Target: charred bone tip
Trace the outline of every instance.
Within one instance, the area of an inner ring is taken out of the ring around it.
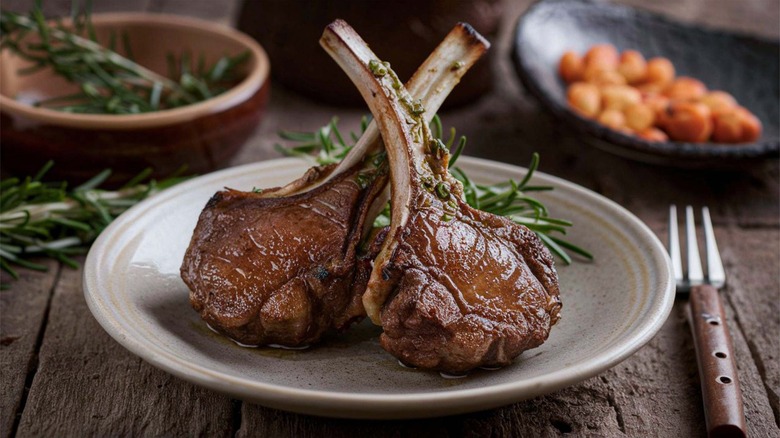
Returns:
[[[484,51],[488,50],[491,46],[490,42],[486,39],[469,24],[464,22],[458,22],[453,30],[454,31],[459,31],[467,36],[466,42],[471,45],[480,46],[484,47]]]

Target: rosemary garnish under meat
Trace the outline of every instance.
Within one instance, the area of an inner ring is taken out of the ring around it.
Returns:
[[[531,185],[531,179],[539,164],[539,155],[534,153],[525,176],[518,181],[512,179],[496,184],[488,185],[474,183],[461,168],[454,166],[466,144],[465,136],[458,137],[452,127],[446,140],[440,117],[434,116],[431,125],[431,130],[436,146],[452,152],[449,162],[451,174],[462,183],[464,199],[472,207],[494,214],[507,217],[516,223],[524,225],[536,233],[549,249],[568,265],[572,262],[571,254],[575,254],[589,260],[593,258],[591,253],[565,239],[566,230],[573,225],[569,220],[551,217],[544,203],[528,194],[533,192],[554,190],[551,186]],[[350,132],[351,142],[347,142],[338,128],[338,118],[334,117],[328,124],[314,132],[303,132],[283,131],[279,134],[282,139],[294,142],[290,145],[276,144],[276,150],[285,155],[312,159],[322,165],[340,162],[361,135]],[[390,209],[386,207],[373,223],[376,228],[389,224]],[[361,119],[360,134],[366,129],[369,120],[366,116]],[[449,196],[449,192],[445,193],[443,188],[437,188],[434,184],[431,188],[444,197]]]

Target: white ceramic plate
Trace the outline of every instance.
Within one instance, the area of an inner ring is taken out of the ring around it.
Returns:
[[[366,321],[344,334],[331,336],[321,345],[305,351],[243,348],[211,332],[189,305],[188,290],[179,276],[179,267],[201,209],[214,192],[226,186],[238,189],[279,186],[300,176],[308,165],[297,159],[281,159],[232,168],[193,179],[146,200],[119,217],[97,240],[87,258],[84,274],[84,290],[89,307],[98,321],[115,340],[153,365],[186,380],[246,400],[281,409],[310,414],[356,418],[404,418],[436,416],[488,409],[547,393],[589,378],[621,362],[644,344],[658,331],[670,312],[674,294],[670,265],[663,246],[649,229],[632,214],[608,199],[561,179],[537,173],[533,182],[555,186],[555,191],[538,194],[554,216],[568,218],[575,223],[568,238],[596,254],[594,263],[558,264],[564,315],[545,344],[522,354],[513,365],[497,371],[477,371],[463,379],[444,379],[437,373],[402,368],[376,341],[381,330]],[[489,183],[524,176],[525,168],[465,157],[459,163],[475,181]]]

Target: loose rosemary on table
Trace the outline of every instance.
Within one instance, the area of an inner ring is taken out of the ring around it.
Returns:
[[[66,182],[45,182],[41,180],[54,163],[49,162],[34,176],[21,179],[12,177],[0,181],[0,268],[15,279],[19,279],[15,267],[21,267],[42,271],[46,271],[46,266],[30,261],[31,257],[45,256],[55,259],[72,268],[79,266],[71,256],[85,253],[89,246],[97,237],[118,215],[147,197],[185,179],[174,176],[158,182],[152,180],[144,183],[151,173],[150,169],[145,170],[116,191],[103,190],[98,187],[110,176],[110,170],[105,170],[80,186],[68,190]]]
[[[567,264],[572,262],[570,252],[589,260],[594,257],[588,251],[562,238],[573,224],[568,220],[551,217],[545,205],[528,193],[553,190],[551,186],[530,185],[531,179],[539,164],[539,155],[534,153],[525,175],[519,182],[512,179],[496,184],[488,185],[474,183],[461,168],[453,166],[465,147],[467,139],[463,136],[457,137],[454,127],[450,129],[448,138],[445,142],[442,125],[439,116],[434,116],[431,125],[432,134],[446,146],[447,150],[452,151],[450,161],[450,173],[463,184],[465,201],[474,208],[505,217],[534,231],[551,251]],[[312,159],[321,165],[337,163],[345,156],[361,136],[351,132],[349,144],[338,128],[338,119],[334,117],[329,123],[313,133],[284,131],[280,133],[280,138],[294,143],[287,146],[276,144],[276,150],[285,155]],[[389,203],[374,223],[375,228],[390,224],[390,210]],[[360,135],[364,132],[370,122],[366,116],[361,119]]]
[[[157,182],[153,180],[143,183],[150,173],[148,169],[116,191],[98,189],[111,173],[107,170],[74,189],[68,189],[66,182],[45,182],[41,179],[52,166],[50,162],[34,176],[22,179],[10,178],[0,181],[0,267],[14,278],[19,278],[15,266],[38,270],[46,270],[46,266],[30,261],[32,257],[50,257],[74,268],[78,266],[71,256],[84,253],[104,228],[120,214],[147,197],[184,179],[176,176]],[[465,199],[472,207],[506,217],[533,230],[553,252],[567,264],[573,262],[570,253],[592,260],[591,253],[562,238],[572,223],[566,220],[551,217],[543,203],[527,193],[554,189],[549,186],[530,185],[530,181],[539,163],[539,156],[534,153],[528,171],[520,181],[510,180],[501,183],[489,185],[474,183],[461,168],[452,166],[449,171],[463,184]],[[349,143],[337,128],[338,119],[334,117],[329,123],[313,133],[282,131],[279,137],[296,143],[290,146],[275,145],[283,155],[312,159],[321,165],[339,162],[359,139],[359,135],[350,132]],[[452,153],[450,165],[454,165],[466,145],[466,137],[457,138],[454,128],[450,130],[449,137],[445,142],[442,126],[438,117],[433,117],[432,132]],[[374,222],[375,228],[389,225],[389,204]],[[369,121],[365,116],[361,122],[361,135],[365,130]]]
[[[4,10],[0,11],[0,49],[10,51],[32,63],[30,67],[20,70],[18,74],[28,74],[49,67],[54,73],[79,86],[78,92],[37,102],[37,106],[75,113],[116,114],[136,114],[173,108],[200,102],[224,92],[239,80],[238,70],[249,58],[249,51],[233,56],[224,56],[208,67],[202,54],[195,60],[190,52],[185,51],[178,55],[167,54],[168,78],[134,62],[128,34],[111,34],[106,46],[100,44],[91,20],[90,1],[81,9],[78,1],[74,1],[71,16],[71,26],[66,27],[60,21],[50,22],[43,15],[41,1],[37,1],[28,15]],[[120,43],[125,56],[117,52]]]

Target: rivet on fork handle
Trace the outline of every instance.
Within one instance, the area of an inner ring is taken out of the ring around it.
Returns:
[[[690,311],[689,318],[692,326],[701,382],[707,427],[709,437],[746,437],[746,431],[742,402],[742,396],[738,381],[732,343],[725,325],[726,318],[717,289],[709,285],[693,286],[690,292]]]

